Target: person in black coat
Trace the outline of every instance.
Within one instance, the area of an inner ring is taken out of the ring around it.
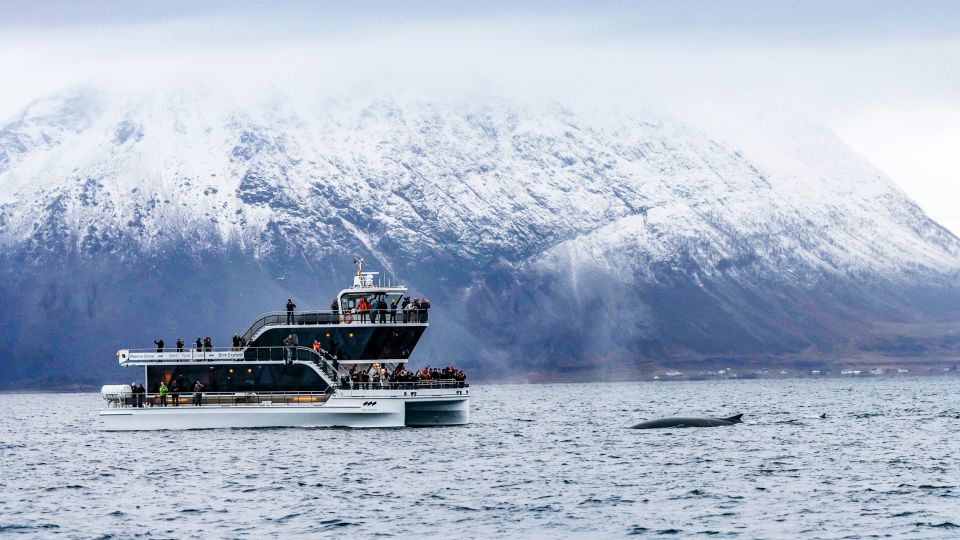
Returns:
[[[173,406],[179,406],[179,395],[181,388],[180,382],[178,378],[174,378],[171,382],[171,384],[169,388],[169,392],[172,399]]]
[[[289,297],[286,304],[287,320],[287,324],[293,324],[293,315],[296,305]]]
[[[164,342],[162,338],[158,339],[160,340],[155,340],[154,342],[157,348],[157,353],[163,352],[164,344]]]
[[[379,315],[379,322],[382,324],[386,322],[386,318],[387,306],[386,301],[381,297],[377,302],[377,312]]]
[[[185,343],[184,342],[182,338],[178,338],[176,344],[176,351],[179,352],[183,352]]]

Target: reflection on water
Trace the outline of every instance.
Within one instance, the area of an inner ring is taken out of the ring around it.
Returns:
[[[474,386],[472,424],[466,427],[376,430],[308,429],[219,430],[179,432],[105,433],[97,430],[98,395],[0,395],[0,534],[91,536],[149,533],[155,536],[284,537],[296,534],[430,536],[608,536],[674,534],[682,536],[829,537],[880,535],[951,539],[959,534],[960,381],[955,379],[764,381]],[[625,428],[643,419],[680,415],[730,415],[745,412],[744,424],[724,428],[638,431]]]

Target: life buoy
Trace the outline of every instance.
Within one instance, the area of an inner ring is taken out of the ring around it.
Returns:
[[[352,311],[348,311],[344,313],[344,322],[347,324],[352,323],[353,319],[353,315]]]

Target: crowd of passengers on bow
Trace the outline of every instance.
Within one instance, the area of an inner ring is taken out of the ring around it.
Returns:
[[[347,389],[375,389],[382,388],[395,389],[404,387],[411,383],[435,383],[441,386],[464,387],[466,383],[466,376],[463,371],[452,366],[448,366],[444,368],[433,368],[427,367],[415,372],[405,369],[401,364],[390,373],[383,365],[375,364],[368,370],[357,370],[355,366],[351,367],[348,375],[342,375],[340,379],[341,387]]]

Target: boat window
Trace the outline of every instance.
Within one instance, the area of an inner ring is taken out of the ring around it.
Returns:
[[[269,330],[258,338],[258,346],[262,349],[248,349],[245,355],[248,360],[282,360],[283,348],[283,341],[291,332],[296,333],[300,344],[312,344],[316,339],[323,349],[335,355],[341,360],[358,359],[407,359],[425,330],[421,327],[395,327],[384,325],[357,326],[353,324],[333,327],[297,328],[291,330],[287,328]]]
[[[149,366],[147,374],[148,391],[157,391],[161,380],[172,388],[173,380],[177,381],[180,393],[191,392],[195,381],[201,381],[206,392],[265,391],[324,391],[327,385],[313,369],[301,364],[286,365],[268,364],[232,364],[212,366]]]

